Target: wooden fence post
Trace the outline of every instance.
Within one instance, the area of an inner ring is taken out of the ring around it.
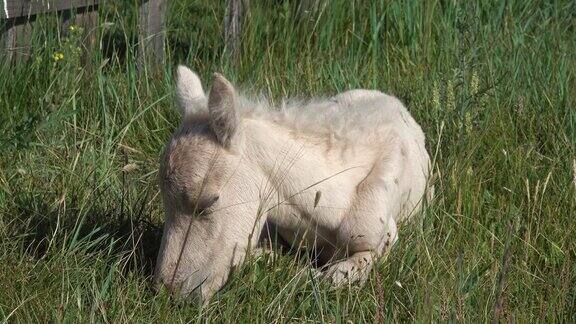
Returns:
[[[164,52],[165,34],[164,30],[165,24],[165,16],[167,0],[142,0],[144,1],[141,5],[139,11],[139,66],[141,67],[147,63],[153,63],[158,64],[164,62]]]
[[[241,36],[242,36],[244,20],[249,10],[249,0],[228,0],[228,3],[224,20],[224,38],[226,47],[226,51],[233,63],[237,64],[240,58]]]

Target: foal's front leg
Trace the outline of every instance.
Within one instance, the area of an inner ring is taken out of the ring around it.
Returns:
[[[325,275],[335,287],[347,282],[352,283],[356,282],[362,285],[366,280],[375,261],[390,249],[397,239],[397,225],[395,219],[399,216],[401,205],[401,194],[398,182],[394,180],[398,175],[401,163],[393,149],[390,157],[384,160],[382,164],[375,166],[363,182],[358,185],[355,200],[336,232],[337,244],[342,251],[346,258],[329,266],[325,273]]]
[[[366,251],[362,252],[358,252],[344,260],[331,264],[326,271],[325,276],[329,279],[331,284],[335,287],[341,286],[346,283],[352,283],[357,282],[362,286],[369,276],[374,260],[373,253],[370,251]]]
[[[324,275],[331,282],[332,286],[337,287],[347,283],[358,283],[361,287],[368,278],[373,265],[381,255],[389,251],[389,249],[397,239],[397,233],[396,222],[391,218],[388,226],[389,230],[385,235],[383,243],[380,247],[379,244],[375,244],[373,248],[368,248],[368,249],[355,252],[351,252],[347,258],[336,262],[329,265]]]

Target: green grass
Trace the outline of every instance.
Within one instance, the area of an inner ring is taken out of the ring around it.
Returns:
[[[104,36],[104,51],[93,53],[92,70],[83,69],[75,46],[79,33],[66,40],[57,36],[53,17],[40,18],[34,31],[32,59],[12,68],[0,68],[0,317],[12,322],[61,321],[199,321],[203,319],[228,322],[268,321],[487,321],[492,319],[521,321],[576,321],[576,143],[576,6],[573,1],[485,1],[480,3],[445,1],[334,1],[308,17],[298,19],[296,1],[252,1],[254,7],[244,34],[241,60],[235,64],[226,59],[221,38],[223,5],[205,1],[172,1],[168,16],[168,62],[160,72],[147,71],[138,75],[134,61],[136,29],[133,2],[111,2],[102,9],[101,21],[111,22]],[[177,63],[185,63],[205,77],[218,70],[249,91],[266,93],[269,97],[330,95],[349,88],[377,88],[402,98],[427,134],[429,150],[435,159],[436,199],[422,215],[400,229],[400,238],[387,260],[380,263],[365,288],[331,291],[321,282],[312,281],[304,262],[287,253],[278,259],[253,261],[235,272],[225,289],[205,308],[177,302],[150,289],[151,270],[158,247],[163,214],[156,181],[159,152],[178,122],[173,95],[173,72]],[[137,170],[121,171],[130,162],[138,165]],[[57,51],[65,57],[57,62],[52,57]]]

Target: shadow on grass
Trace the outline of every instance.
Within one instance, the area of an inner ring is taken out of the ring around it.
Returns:
[[[147,210],[149,194],[149,189],[139,198],[130,211],[126,211],[123,206],[111,206],[101,201],[109,198],[98,199],[90,206],[88,210],[80,211],[77,197],[73,197],[67,201],[68,207],[63,211],[63,207],[48,203],[46,199],[42,199],[23,192],[14,193],[15,198],[15,218],[8,224],[6,232],[19,241],[25,252],[37,259],[57,257],[61,254],[78,251],[87,254],[101,254],[108,257],[109,262],[115,262],[121,257],[125,258],[125,272],[137,272],[145,276],[152,276],[162,234],[162,225],[152,221],[150,212]]]
[[[135,273],[149,279],[153,274],[162,236],[162,224],[152,220],[149,203],[151,190],[144,190],[137,199],[132,199],[128,204],[112,194],[95,194],[97,198],[90,202],[88,209],[81,210],[86,202],[73,195],[66,199],[66,209],[60,204],[52,202],[54,195],[43,196],[23,191],[13,193],[14,219],[8,224],[6,233],[17,239],[24,253],[37,260],[64,257],[69,254],[84,256],[98,255],[111,265],[121,259],[124,274]],[[301,249],[299,244],[291,245],[280,235],[274,224],[268,222],[260,234],[260,245],[269,247],[277,254],[290,255],[300,264],[310,264],[316,268],[320,268],[326,264],[315,250]],[[112,203],[118,200],[118,204]]]
[[[131,61],[135,61],[138,57],[138,38],[134,36],[128,38],[124,34],[109,32],[104,32],[102,36],[102,55],[104,59],[108,59],[112,64],[107,65],[110,68],[115,65],[120,66],[124,66]],[[172,60],[177,62],[186,60],[192,53],[188,43],[177,38],[167,38],[166,41],[167,52],[171,56]],[[195,55],[198,56],[211,54],[205,52],[207,49],[199,49]]]

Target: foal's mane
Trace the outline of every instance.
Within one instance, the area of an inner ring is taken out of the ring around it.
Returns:
[[[242,117],[262,120],[272,122],[287,128],[301,133],[322,136],[330,136],[340,140],[351,141],[363,140],[371,131],[398,120],[404,108],[398,99],[378,91],[370,90],[353,90],[328,98],[319,98],[304,100],[291,99],[283,100],[278,106],[273,106],[267,98],[263,97],[256,99],[240,95],[238,99],[240,113]]]

